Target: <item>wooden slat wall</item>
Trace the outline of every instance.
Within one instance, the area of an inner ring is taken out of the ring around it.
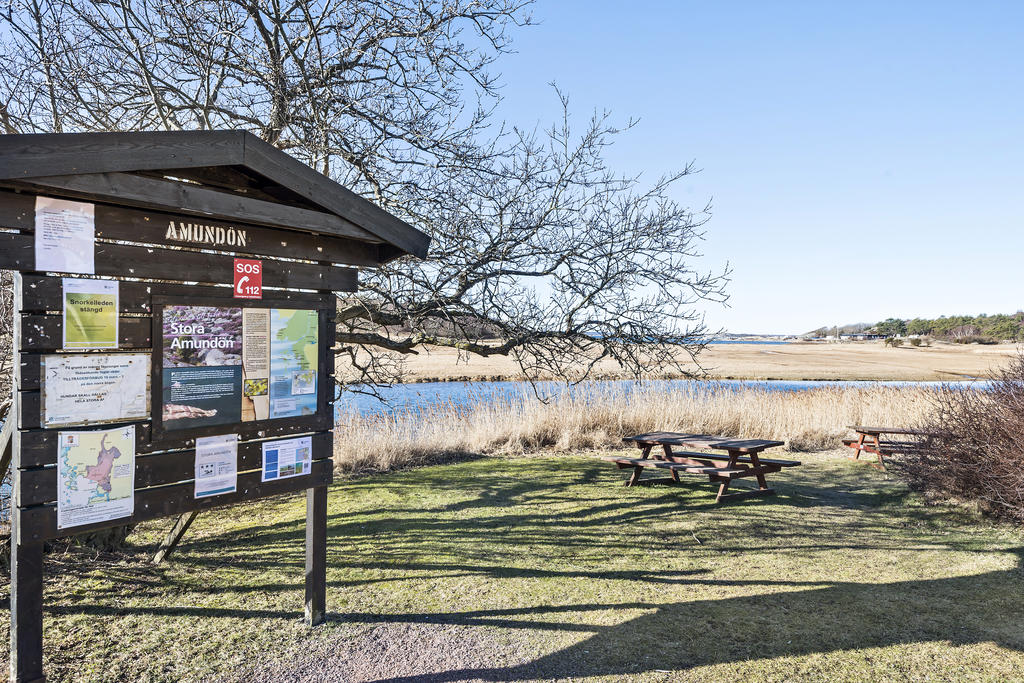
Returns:
[[[356,289],[356,271],[335,264],[368,265],[376,262],[379,245],[274,228],[213,221],[97,204],[96,275],[119,280],[119,349],[72,352],[77,353],[152,352],[154,300],[192,305],[288,307],[320,310],[321,371],[318,377],[318,414],[311,416],[272,420],[173,433],[170,440],[148,420],[56,429],[42,429],[41,367],[44,354],[61,353],[63,289],[61,276],[34,272],[34,195],[0,191],[0,267],[22,271],[17,280],[16,294],[18,310],[15,331],[18,354],[15,374],[18,423],[15,433],[15,501],[20,541],[33,542],[169,515],[322,486],[332,481],[333,347],[336,292]],[[56,529],[57,453],[58,432],[103,429],[133,423],[136,431],[135,513],[132,517],[64,530]],[[198,499],[194,498],[194,437],[209,432],[239,434],[238,493]],[[301,436],[312,436],[314,465],[312,473],[262,484],[261,480],[262,444],[268,440]],[[196,245],[192,250],[148,245],[162,243],[167,220],[180,220],[246,230],[247,251],[226,252],[226,246]],[[233,299],[233,260],[236,256],[263,260],[264,301]],[[151,411],[161,410],[161,402],[154,385]]]

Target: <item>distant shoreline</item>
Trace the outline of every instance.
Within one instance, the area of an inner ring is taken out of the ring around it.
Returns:
[[[960,381],[988,377],[1018,352],[1015,344],[979,345],[936,344],[929,347],[887,348],[880,342],[775,342],[710,344],[699,358],[707,373],[702,379],[764,381]],[[526,381],[512,359],[504,357],[481,357],[462,355],[450,348],[432,347],[406,358],[406,378],[404,383]],[[610,380],[633,379],[610,362],[599,366],[591,379]],[[644,379],[687,379],[687,374],[676,372],[654,374]],[[338,371],[340,376],[345,377],[345,366],[339,360]],[[685,364],[686,368],[698,373],[697,365]]]

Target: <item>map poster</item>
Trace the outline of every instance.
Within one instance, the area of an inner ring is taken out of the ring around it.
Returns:
[[[312,449],[312,437],[307,436],[297,438],[263,443],[262,449],[263,463],[262,482],[270,481],[307,474],[311,471]]]
[[[63,278],[63,349],[97,349],[118,347],[119,301],[119,285],[118,281],[88,279]]]
[[[94,274],[95,204],[45,197],[36,197],[34,226],[35,234],[35,271]]]
[[[195,459],[195,497],[197,498],[236,492],[237,488],[237,458],[238,438],[237,434],[196,438]]]
[[[128,517],[134,513],[135,427],[131,426],[105,431],[62,431],[58,433],[58,458],[56,472],[58,486],[57,511],[57,528],[62,529]]]
[[[241,422],[242,352],[242,310],[234,307],[188,306],[165,306],[163,312],[162,422],[166,430],[177,430]]]
[[[270,322],[271,345],[270,362],[270,418],[279,418],[314,415],[317,407],[318,333],[319,316],[317,310],[271,309]]]
[[[149,418],[149,404],[150,355],[143,353],[128,354],[65,354],[44,356],[42,362],[42,426],[48,428],[81,424]]]
[[[264,308],[244,308],[242,314],[243,318],[242,385],[242,421],[264,420],[269,418],[270,329],[271,310]]]

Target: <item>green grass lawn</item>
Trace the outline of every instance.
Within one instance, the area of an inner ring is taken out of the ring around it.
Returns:
[[[707,480],[685,476],[682,486],[621,487],[623,474],[606,463],[583,457],[489,458],[337,482],[329,494],[328,623],[311,631],[302,625],[304,498],[291,497],[200,515],[170,563],[154,568],[147,559],[171,520],[142,526],[126,555],[100,556],[77,550],[48,559],[45,604],[46,667],[51,680],[438,681],[547,679],[634,680],[1003,680],[1024,678],[1024,578],[1021,531],[985,522],[959,508],[924,506],[893,477],[833,454],[805,456],[805,465],[773,476],[778,496],[715,505]]]

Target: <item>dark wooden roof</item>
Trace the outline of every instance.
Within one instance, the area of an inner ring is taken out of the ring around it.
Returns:
[[[191,207],[194,212],[287,227],[379,244],[383,262],[404,254],[426,257],[430,237],[275,147],[244,131],[174,131],[158,132],[0,135],[0,181],[86,196],[109,196],[138,206]],[[167,183],[167,178],[182,179],[187,183]]]

